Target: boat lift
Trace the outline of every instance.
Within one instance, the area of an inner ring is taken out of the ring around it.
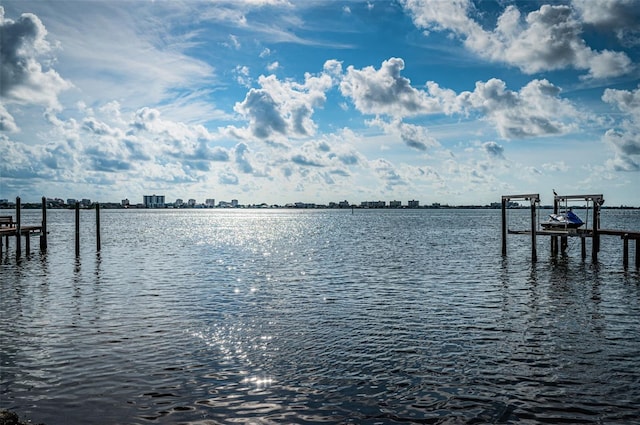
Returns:
[[[502,255],[507,256],[507,234],[531,235],[531,256],[532,262],[537,262],[536,235],[550,236],[552,257],[558,254],[559,240],[562,253],[566,250],[568,237],[579,237],[581,241],[581,251],[582,259],[586,259],[586,238],[591,238],[591,255],[593,263],[597,262],[598,254],[600,250],[600,237],[604,235],[617,236],[623,240],[623,266],[628,268],[629,260],[629,240],[635,241],[635,267],[640,269],[640,230],[600,229],[600,213],[601,207],[604,203],[604,198],[602,194],[571,195],[558,195],[554,192],[553,214],[558,214],[560,207],[568,208],[570,202],[586,202],[586,211],[585,228],[538,229],[536,209],[540,202],[539,194],[502,195]],[[530,202],[531,214],[531,224],[529,230],[513,230],[508,228],[507,219],[507,209],[511,200],[524,200]]]

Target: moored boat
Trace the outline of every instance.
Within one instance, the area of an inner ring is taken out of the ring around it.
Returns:
[[[576,229],[580,227],[585,223],[575,214],[570,210],[563,213],[555,214],[550,214],[549,219],[545,222],[540,223],[543,228],[548,230]]]

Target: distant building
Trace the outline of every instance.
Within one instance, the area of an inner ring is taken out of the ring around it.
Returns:
[[[81,205],[84,207],[89,207],[92,203],[90,199],[84,198],[81,201]]]
[[[419,201],[415,200],[411,200],[409,201],[408,202],[408,207],[411,208],[419,208]]]
[[[383,201],[364,201],[362,202],[361,203],[361,207],[366,208],[385,208],[387,202]]]
[[[130,206],[130,202],[127,197],[127,199],[125,199],[121,200],[121,206],[127,208]]]
[[[145,208],[164,208],[165,206],[165,196],[163,195],[157,195],[153,194],[155,195],[144,195],[143,198],[143,203]]]
[[[72,198],[68,198],[66,201],[66,204],[69,206],[75,206],[76,202],[77,202],[76,199]]]
[[[183,199],[177,198],[174,204],[174,207],[179,208],[183,207],[184,203]]]
[[[236,199],[232,199],[231,201],[231,205],[233,208],[237,208],[239,205],[238,200]]]
[[[342,201],[341,200],[338,204],[339,208],[349,208],[349,202],[346,200]]]
[[[215,207],[215,199],[211,198],[209,198],[205,200],[205,205],[207,208],[211,208]]]
[[[194,199],[189,199],[187,203],[188,207],[191,207],[192,208],[196,206],[196,200]]]
[[[400,208],[401,206],[401,201],[393,200],[392,202],[391,200],[389,204],[390,208]]]

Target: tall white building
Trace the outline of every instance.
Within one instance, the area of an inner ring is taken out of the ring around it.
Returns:
[[[205,200],[205,205],[207,208],[211,208],[215,207],[215,199],[209,198]]]
[[[144,195],[143,198],[143,203],[146,209],[147,208],[164,208],[165,206],[165,196],[163,195],[157,195],[153,194],[155,195]]]

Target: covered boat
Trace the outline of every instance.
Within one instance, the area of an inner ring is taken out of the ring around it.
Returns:
[[[575,214],[570,210],[563,213],[549,215],[549,220],[540,224],[544,229],[551,230],[558,229],[556,230],[569,229],[576,229],[582,226],[585,223]]]

